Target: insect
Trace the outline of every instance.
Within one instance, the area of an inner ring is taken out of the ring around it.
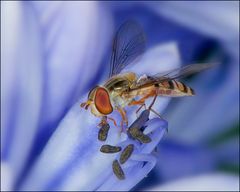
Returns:
[[[139,109],[135,112],[138,112],[144,105],[146,108],[145,101],[149,98],[153,98],[152,102],[149,107],[149,110],[160,116],[152,107],[154,104],[157,96],[180,97],[183,96],[193,96],[194,92],[192,88],[177,80],[178,79],[201,71],[210,67],[208,64],[194,64],[162,73],[159,73],[151,76],[147,75],[143,75],[139,76],[133,72],[123,73],[121,74],[122,69],[128,65],[135,62],[144,53],[145,47],[145,35],[141,28],[136,22],[129,21],[121,25],[114,38],[113,42],[110,66],[109,79],[102,85],[94,87],[88,94],[88,100],[80,105],[87,110],[90,106],[92,114],[98,117],[102,117],[102,120],[100,124],[106,123],[106,119],[112,120],[117,127],[116,121],[112,118],[108,116],[115,110],[119,111],[122,118],[121,123],[121,128],[124,124],[128,125],[128,120],[126,112],[124,108],[127,106],[139,105]],[[141,97],[137,101],[136,97]]]

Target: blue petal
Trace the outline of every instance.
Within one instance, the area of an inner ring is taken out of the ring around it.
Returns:
[[[228,174],[220,173],[216,172],[218,173],[212,173],[204,174],[192,177],[188,177],[171,182],[166,183],[166,184],[146,189],[148,191],[238,191],[239,189],[239,176]]]
[[[112,161],[118,156],[115,154],[104,154],[99,151],[102,143],[97,140],[98,128],[99,119],[93,116],[91,113],[84,110],[79,107],[80,103],[76,103],[71,109],[51,138],[41,155],[28,176],[21,189],[24,190],[80,190],[113,189],[117,186],[121,186],[122,182],[116,179],[112,172],[111,167]],[[145,146],[139,146],[136,154],[126,164],[126,174],[125,189],[130,189],[138,182],[148,174],[155,164],[155,159],[153,156],[149,155],[162,137],[167,126],[166,122],[159,119],[153,119],[148,122],[147,133],[156,129],[152,134],[153,142]],[[128,142],[125,137],[119,137],[119,130],[117,129],[110,123],[111,127],[106,143],[113,145],[126,145]],[[141,169],[142,163],[138,161],[144,161],[149,162]],[[118,119],[115,113],[112,116]]]
[[[43,77],[41,41],[40,30],[37,24],[37,20],[30,6],[25,2],[2,2],[2,29],[1,38],[3,39],[1,47],[3,47],[2,51],[1,90],[1,143],[1,160],[6,161],[12,171],[13,183],[14,183],[25,164],[35,136],[39,119],[41,105],[42,103],[43,84],[42,83]]]
[[[59,122],[74,102],[84,93],[103,77],[106,74],[102,71],[103,67],[108,72],[108,67],[103,61],[107,45],[110,43],[110,38],[112,30],[111,19],[108,10],[101,6],[96,2],[42,2],[31,2],[36,11],[41,28],[44,54],[44,93],[43,98],[44,102],[42,108],[40,127],[38,132],[38,136],[35,141],[33,150],[31,154],[31,162],[38,155],[57,126]]]
[[[186,1],[184,2],[170,2],[154,3],[146,4],[154,10],[161,16],[163,15],[172,20],[182,24],[190,27],[208,35],[222,39],[225,41],[230,41],[234,42],[238,36],[239,22],[239,2],[229,2],[225,1],[219,2],[209,1],[201,2],[203,1],[194,2]],[[201,9],[198,8],[201,7]],[[222,32],[225,31],[225,33]]]

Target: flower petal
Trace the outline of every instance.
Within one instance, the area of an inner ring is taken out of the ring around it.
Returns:
[[[180,179],[176,181],[170,182],[163,185],[159,185],[159,186],[147,189],[147,191],[238,191],[239,189],[239,176],[223,174],[221,173],[211,173],[209,174],[201,175],[193,177],[191,177]]]
[[[223,55],[219,55],[216,59],[222,62],[218,68],[211,71],[203,74],[188,84],[196,90],[197,94],[194,98],[187,98],[178,103],[173,107],[168,111],[167,118],[171,123],[171,130],[176,139],[188,142],[204,142],[210,139],[218,132],[224,131],[229,124],[238,121],[238,110],[235,106],[239,104],[238,91],[239,93],[239,37],[238,33],[239,25],[239,10],[236,2],[223,2],[219,3],[213,2],[163,2],[160,7],[153,4],[147,4],[157,13],[166,16],[174,21],[178,21],[191,29],[197,30],[215,38],[219,42],[220,42],[225,55],[223,56],[230,58],[226,61],[221,61]],[[232,112],[226,113],[225,108]],[[204,7],[203,9],[198,9],[199,6]],[[221,33],[224,28],[225,33]]]
[[[103,185],[104,190],[104,183],[113,180],[114,182],[121,183],[113,174],[111,167],[113,161],[117,156],[117,154],[104,154],[100,152],[101,142],[97,140],[99,119],[95,117],[88,111],[82,110],[77,102],[69,112],[53,135],[49,142],[28,176],[21,189],[22,190],[95,190]],[[136,163],[131,161],[126,163],[127,169],[126,174],[130,178],[132,174],[137,176],[135,180],[130,179],[125,181],[128,188],[132,187],[151,170],[155,163],[152,156],[145,156],[143,161],[148,161],[147,165],[142,170],[141,167],[142,163]],[[162,136],[167,125],[166,122],[159,119],[154,120],[150,120],[148,128],[154,126],[156,130],[153,134],[154,142],[149,144],[149,147],[140,147],[138,153],[149,154],[158,143]],[[127,140],[123,141],[122,137],[119,137],[119,130],[115,128],[113,124],[110,123],[111,127],[107,141],[104,144],[118,145],[122,142],[126,144]],[[135,156],[135,160],[139,161],[139,156]],[[114,113],[112,116],[119,120]],[[132,163],[134,167],[130,167]],[[136,168],[140,169],[137,172]]]
[[[112,31],[111,20],[108,10],[100,6],[98,2],[58,2],[54,1],[50,2],[41,1],[32,3],[36,10],[42,30],[44,55],[45,72],[44,85],[44,97],[43,110],[39,132],[35,142],[32,157],[36,156],[41,150],[65,113],[77,99],[81,95],[90,88],[104,76],[102,70],[105,66],[103,59],[105,53],[106,47],[110,42],[110,36]]]
[[[180,67],[181,63],[181,59],[179,54],[178,47],[177,43],[173,42],[168,42],[166,43],[157,45],[148,50],[147,51],[143,56],[140,61],[133,64],[128,65],[125,69],[123,69],[122,73],[130,71],[133,72],[137,73],[139,75],[143,75],[145,74],[150,75],[154,75],[158,73],[166,71]]]
[[[232,65],[232,67],[227,71],[225,79],[221,81],[215,80],[219,82],[216,85],[209,87],[205,85],[211,85],[215,81],[214,76],[208,78],[205,74],[199,75],[199,78],[188,84],[192,87],[197,91],[196,96],[192,98],[188,98],[175,105],[176,106],[167,112],[168,119],[171,123],[171,136],[179,140],[190,143],[205,143],[209,141],[218,134],[224,132],[228,126],[233,123],[238,121],[238,108],[236,107],[236,103],[239,103],[238,98],[238,94],[239,90],[237,80],[236,81],[238,70],[236,65]],[[226,108],[230,112],[226,114]],[[209,76],[213,73],[209,71]],[[179,128],[179,123],[181,125]],[[194,113],[194,116],[191,115]]]
[[[13,183],[18,176],[26,162],[36,131],[39,119],[42,93],[42,62],[41,58],[42,54],[41,49],[41,40],[37,21],[33,11],[27,2],[2,2],[2,28],[1,39],[3,39],[2,44],[2,56],[1,60],[2,65],[1,76],[1,120],[2,118],[1,127],[1,156],[3,160],[7,162],[12,171]]]
[[[145,134],[147,134],[153,131],[154,131],[152,135],[151,136],[152,142],[148,144],[144,145],[141,146],[138,154],[134,154],[130,159],[134,164],[129,167],[125,166],[129,169],[125,170],[126,178],[124,181],[120,181],[112,174],[111,173],[111,177],[106,178],[106,181],[96,190],[101,191],[127,191],[131,189],[139,182],[145,177],[147,177],[148,173],[152,170],[155,165],[157,161],[156,157],[154,155],[150,155],[150,154],[158,144],[165,132],[167,127],[167,122],[159,119],[160,118],[154,118],[156,119],[152,119],[145,124],[148,126],[144,131]]]
[[[196,146],[183,144],[183,142],[177,142],[174,140],[167,140],[167,138],[171,133],[171,132],[165,137],[165,141],[161,142],[161,143],[158,147],[159,153],[157,158],[162,160],[156,164],[157,175],[161,180],[164,184],[164,182],[176,179],[183,177],[190,176],[198,174],[207,172],[213,170],[217,168],[217,157],[214,151],[202,146]]]
[[[218,38],[223,39],[234,42],[238,36],[239,22],[239,2],[230,2],[224,1],[220,2],[208,1],[203,2],[201,1],[187,1],[183,2],[163,2],[160,4],[147,4],[158,13],[178,22],[202,32]],[[223,30],[228,32],[222,33]],[[198,8],[201,7],[201,9]]]
[[[2,162],[1,163],[1,191],[12,191],[13,189],[13,174],[11,169],[11,165],[10,167],[9,164]]]

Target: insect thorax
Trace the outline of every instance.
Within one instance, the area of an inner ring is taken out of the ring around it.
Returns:
[[[133,99],[129,98],[124,98],[121,96],[124,91],[127,91],[136,80],[137,78],[135,74],[136,73],[126,73],[122,74],[119,74],[109,79],[104,85],[105,88],[109,91],[111,100],[113,105],[113,107],[124,107]]]

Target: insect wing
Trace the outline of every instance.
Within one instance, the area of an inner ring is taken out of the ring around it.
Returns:
[[[168,81],[170,80],[183,78],[188,76],[202,71],[210,68],[214,66],[213,64],[191,64],[193,65],[188,65],[181,68],[179,68],[171,70],[156,74],[152,76],[148,76],[147,78],[142,80],[132,87],[132,89],[138,89],[144,86],[162,82],[164,81]]]
[[[154,79],[158,79],[158,81],[166,80],[170,80],[183,78],[193,74],[195,74],[207,69],[208,69],[214,65],[211,64],[191,64],[193,65],[188,65],[183,67],[171,70],[166,72],[160,73],[157,74],[152,77]]]
[[[144,33],[141,28],[136,22],[132,21],[128,21],[123,24],[122,24],[117,32],[113,41],[112,53],[110,66],[110,70],[109,77],[110,77],[119,73],[124,67],[133,62],[144,52],[145,48],[145,37]]]

